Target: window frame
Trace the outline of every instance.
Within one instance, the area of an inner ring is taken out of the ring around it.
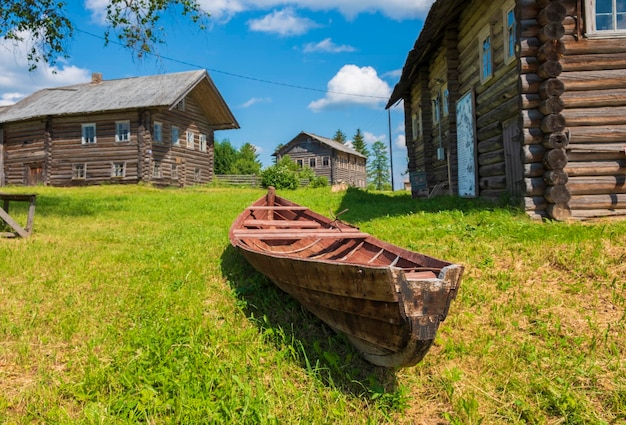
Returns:
[[[484,83],[488,81],[493,77],[494,71],[493,55],[494,51],[493,46],[493,37],[491,29],[491,25],[489,25],[479,33],[478,37],[479,59],[479,70],[480,82]],[[488,55],[485,55],[485,43],[489,38],[489,48]],[[487,57],[489,61],[489,66],[487,70],[485,67],[485,57]]]
[[[448,84],[446,81],[441,88],[441,113],[442,119],[449,116],[449,93]]]
[[[412,140],[416,140],[421,137],[422,137],[422,113],[421,108],[418,108],[412,115]]]
[[[515,12],[515,2],[508,3],[503,10],[503,33],[505,36],[503,41],[504,47],[504,63],[509,64],[516,59],[516,47],[518,42],[517,29],[518,26],[517,19]],[[510,26],[508,19],[511,12],[513,17],[513,22]]]
[[[441,102],[439,93],[438,93],[433,97],[431,98],[432,112],[432,121],[434,124],[438,124],[441,119]]]
[[[126,170],[126,162],[122,161],[114,161],[113,163],[112,161],[111,176],[113,178],[123,178],[127,176],[125,174]],[[118,166],[120,166],[121,164],[121,175],[119,175],[115,172],[118,170]]]
[[[201,182],[201,178],[202,174],[201,171],[202,171],[200,167],[195,167],[194,170],[194,182]]]
[[[599,30],[595,27],[597,23],[596,18],[596,8],[597,0],[584,0],[585,16],[585,36],[588,38],[594,38],[598,39],[605,38],[626,38],[626,28],[622,29],[615,28],[610,30]],[[616,9],[616,0],[612,0],[612,10],[613,24],[616,25],[616,19],[618,12]]]
[[[154,121],[153,126],[153,131],[152,138],[154,142],[159,143],[163,143],[163,126],[162,122],[158,121]]]
[[[130,142],[131,136],[130,125],[130,121],[128,120],[122,120],[120,121],[116,121],[115,124],[116,128],[115,133],[115,141],[119,143],[120,142]],[[120,131],[121,126],[123,126],[122,128],[126,130],[125,134],[121,132]],[[125,138],[120,137],[124,134]]]
[[[330,157],[328,156],[324,156],[322,162],[323,160],[323,167],[329,167],[330,165]]]
[[[311,169],[317,168],[317,161],[316,157],[313,157],[309,158],[309,168],[313,168]]]
[[[86,180],[87,168],[87,164],[85,163],[73,163],[72,166],[72,180]],[[83,170],[80,173],[79,170]]]
[[[87,145],[96,144],[97,142],[97,128],[95,123],[83,123],[85,124],[81,124],[81,144],[83,145]],[[89,140],[86,135],[86,129],[88,129],[89,128],[93,128],[93,141],[89,141]]]
[[[173,180],[178,180],[178,165],[176,164],[170,164],[170,178]]]
[[[180,128],[177,126],[172,125],[171,128],[171,142],[172,146],[180,146]],[[174,137],[175,132],[176,133],[176,137]]]
[[[207,152],[207,135],[203,133],[200,133],[199,136],[199,150],[202,152]]]
[[[303,168],[303,159],[296,159],[296,164],[297,164],[299,168]]]
[[[193,131],[189,130],[187,130],[186,133],[186,148],[189,149],[194,150],[195,146],[194,147],[195,134]]]
[[[162,172],[162,167],[160,162],[156,161],[153,162],[152,178],[161,178],[163,177]]]

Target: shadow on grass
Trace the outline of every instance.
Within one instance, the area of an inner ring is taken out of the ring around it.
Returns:
[[[410,193],[373,192],[352,188],[348,188],[337,211],[349,210],[341,218],[352,223],[359,223],[382,217],[404,215],[420,212],[459,211],[466,213],[474,211],[491,210],[499,208],[515,210],[503,202],[502,205],[476,198],[464,198],[448,195],[444,195],[429,199],[413,199]]]
[[[395,370],[375,366],[361,358],[345,337],[337,334],[316,317],[307,311],[296,301],[255,270],[235,248],[229,245],[223,253],[221,263],[222,271],[239,299],[243,301],[245,314],[279,351],[287,350],[298,363],[312,375],[345,393],[358,397],[367,397],[375,399],[398,390]]]

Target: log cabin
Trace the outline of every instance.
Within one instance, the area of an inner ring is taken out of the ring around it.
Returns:
[[[367,184],[366,157],[349,146],[331,139],[303,131],[287,143],[278,148],[273,154],[277,161],[287,155],[301,167],[310,167],[318,177],[326,177],[331,185],[343,184],[359,188],[365,188]]]
[[[626,7],[623,1],[601,0],[507,0],[485,1],[435,0],[413,48],[408,54],[401,76],[387,104],[389,108],[403,101],[411,190],[414,197],[429,195],[436,186],[445,185],[451,194],[495,200],[506,200],[525,209],[531,217],[557,220],[582,219],[626,214]]]
[[[0,185],[37,185],[64,186],[144,182],[160,186],[184,186],[211,182],[213,173],[214,131],[240,127],[206,70],[186,72],[111,80],[103,80],[101,73],[94,73],[89,83],[40,90],[13,105],[0,109]]]

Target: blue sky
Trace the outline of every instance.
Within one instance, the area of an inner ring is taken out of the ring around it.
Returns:
[[[216,132],[216,140],[228,139],[236,148],[248,142],[254,145],[264,166],[272,165],[271,154],[279,144],[288,142],[302,130],[331,138],[339,128],[350,140],[359,128],[370,146],[377,139],[389,145],[388,114],[384,107],[393,87],[397,82],[404,62],[418,35],[432,0],[294,0],[201,0],[202,7],[212,15],[203,31],[172,10],[162,18],[166,44],[158,46],[158,55],[138,60],[128,51],[113,43],[105,47],[102,37],[106,28],[101,20],[106,0],[73,1],[69,12],[78,30],[68,44],[70,58],[57,64],[54,69],[44,66],[29,74],[25,51],[27,47],[0,39],[0,105],[11,104],[39,89],[89,81],[93,72],[101,72],[106,79],[203,69],[207,70],[240,124],[242,129]],[[406,160],[402,104],[390,110],[395,187],[401,186]]]

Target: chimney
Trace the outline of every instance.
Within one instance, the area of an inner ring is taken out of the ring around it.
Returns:
[[[92,73],[91,84],[100,84],[103,80],[103,78],[102,73],[98,72],[94,72]]]

